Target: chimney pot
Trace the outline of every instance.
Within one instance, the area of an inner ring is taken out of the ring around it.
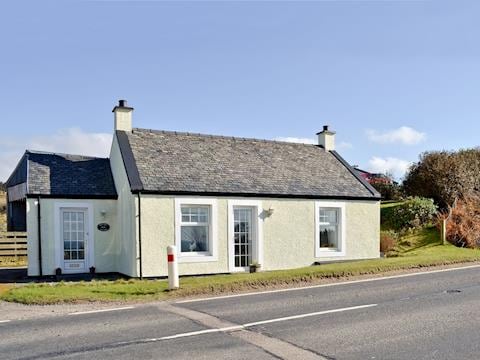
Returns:
[[[127,107],[127,100],[119,100],[119,107]]]

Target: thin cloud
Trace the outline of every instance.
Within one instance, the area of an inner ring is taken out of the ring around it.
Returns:
[[[411,162],[401,159],[390,157],[385,158],[377,157],[372,157],[368,163],[368,170],[375,173],[392,174],[397,178],[402,178],[405,174],[409,168],[411,164]]]
[[[317,140],[309,138],[288,137],[278,137],[273,140],[280,141],[295,143],[312,144],[317,144]]]
[[[308,138],[290,137],[278,137],[273,140],[295,143],[312,144],[317,144],[319,140],[315,139]],[[341,142],[336,145],[337,150],[347,150],[353,148],[353,146],[350,142]]]
[[[66,129],[62,129],[53,134],[49,135],[35,136],[30,138],[20,137],[0,137],[0,181],[6,181],[14,169],[26,149],[60,153],[77,154],[82,155],[102,157],[108,157],[112,139],[112,135],[104,133],[88,133],[78,128],[70,128]]]
[[[366,133],[369,140],[376,143],[385,144],[393,144],[397,143],[407,145],[415,145],[425,140],[426,138],[426,134],[418,131],[410,127],[404,126],[385,132],[379,132],[375,130],[367,130]]]
[[[350,143],[348,142],[341,142],[336,146],[338,150],[346,150],[354,148],[352,147],[354,146]]]

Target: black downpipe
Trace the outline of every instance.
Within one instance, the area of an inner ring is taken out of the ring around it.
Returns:
[[[42,261],[42,247],[41,228],[41,208],[40,197],[37,198],[38,202],[37,215],[38,235],[38,249],[39,269],[39,273],[40,277],[43,276]]]
[[[138,224],[139,244],[139,263],[140,279],[144,278],[143,277],[142,262],[142,237],[141,218],[141,194],[139,191],[138,196]]]

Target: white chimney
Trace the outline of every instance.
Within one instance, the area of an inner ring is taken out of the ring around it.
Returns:
[[[318,133],[317,132],[318,138],[318,145],[322,146],[325,150],[326,151],[334,151],[335,149],[335,132],[330,131],[328,127],[328,125],[324,125],[322,131]]]
[[[118,130],[128,132],[132,132],[132,116],[133,108],[127,106],[127,100],[119,100],[119,104],[111,111],[114,113],[114,130],[116,131]]]

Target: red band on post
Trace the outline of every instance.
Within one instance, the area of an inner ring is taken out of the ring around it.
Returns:
[[[174,255],[172,254],[168,254],[168,262],[174,262]]]

